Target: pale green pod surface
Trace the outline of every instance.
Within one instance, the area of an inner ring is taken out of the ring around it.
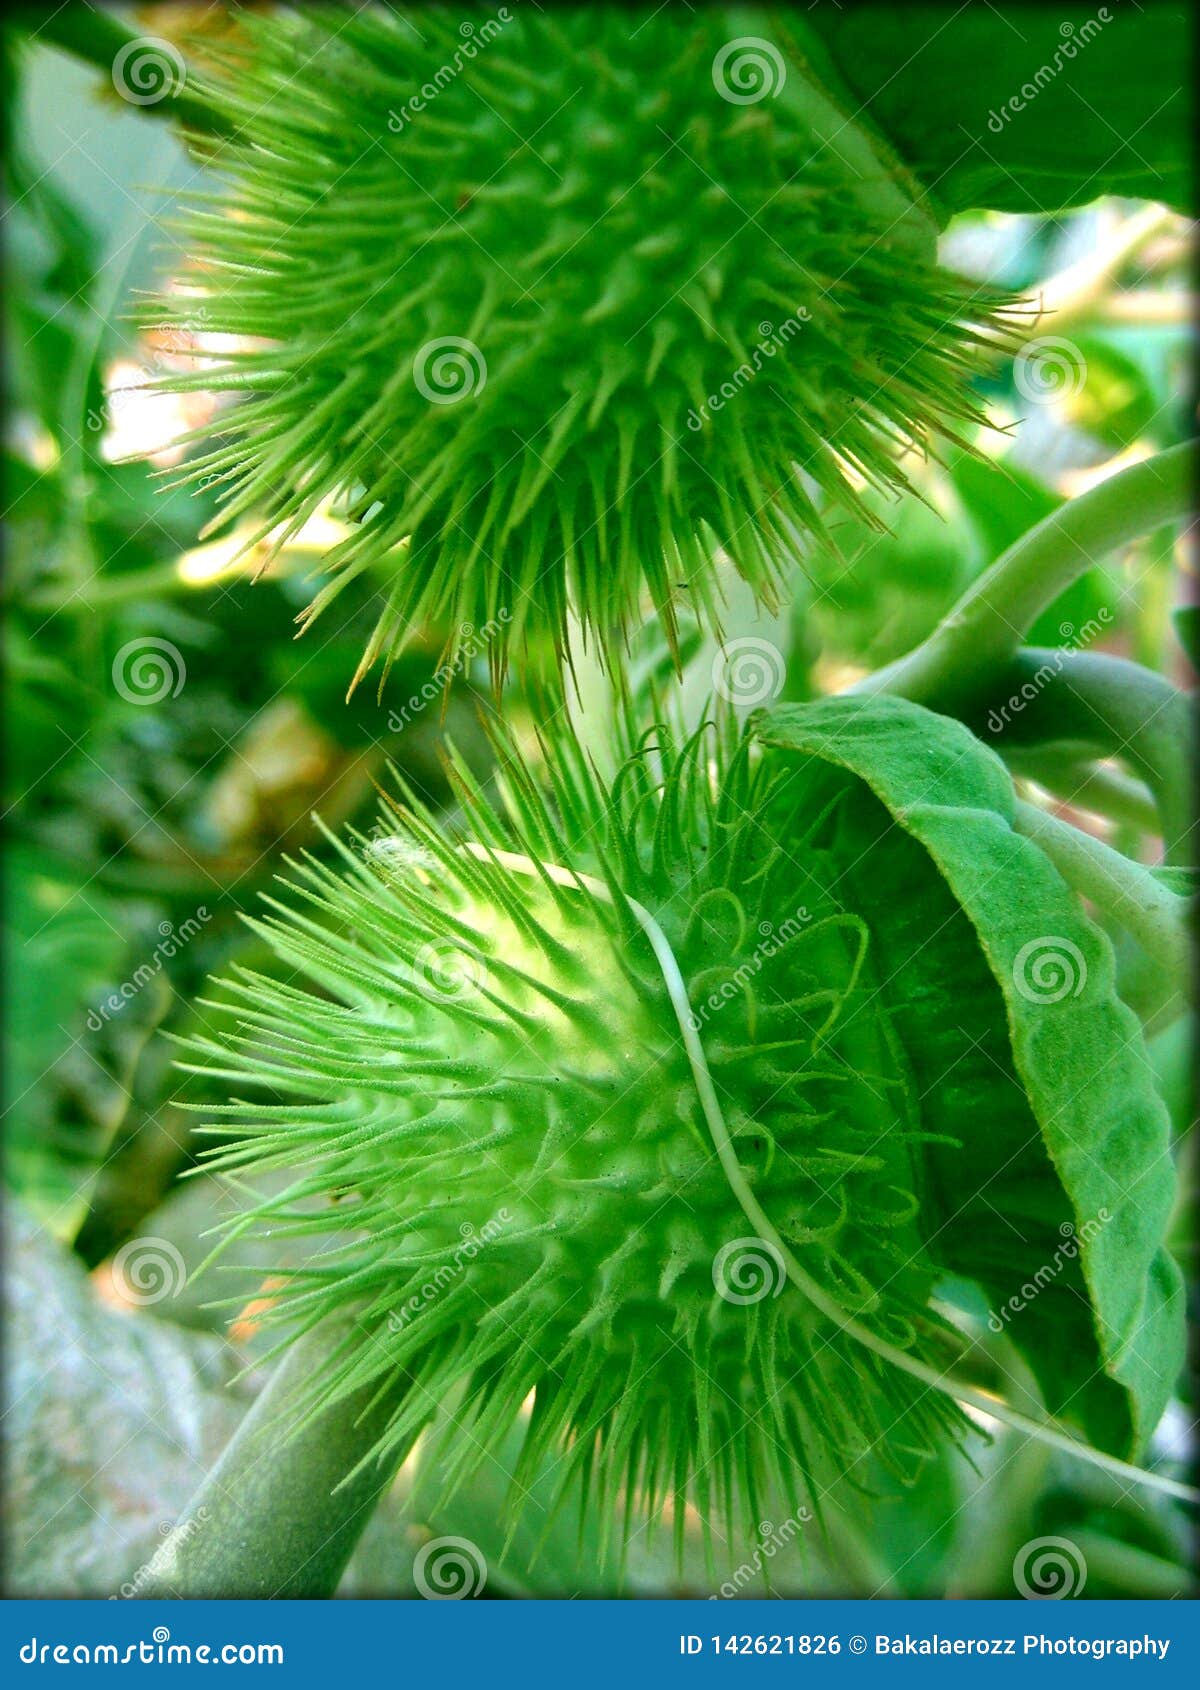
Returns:
[[[934,225],[906,194],[904,170],[806,63],[757,13],[591,7],[403,14],[384,7],[250,16],[198,93],[227,134],[210,158],[224,191],[197,202],[184,224],[191,264],[183,286],[148,309],[153,322],[253,340],[166,386],[227,389],[234,396],[183,473],[221,490],[225,515],[261,518],[262,533],[300,523],[326,499],[340,498],[354,530],[326,559],[327,576],[308,617],[365,570],[378,595],[381,616],[362,666],[390,659],[419,622],[444,625],[454,653],[464,628],[493,627],[498,673],[514,640],[552,664],[572,606],[603,652],[613,652],[652,602],[671,636],[681,594],[715,620],[714,556],[723,548],[764,601],[837,509],[856,508],[864,485],[906,486],[898,452],[959,436],[979,415],[970,387],[997,298],[936,268]]]
[[[1179,1296],[1158,1246],[1171,1186],[1163,1120],[1129,1016],[1114,996],[1107,942],[1008,817],[1012,791],[989,752],[913,704],[832,702],[770,717],[755,738],[705,732],[678,746],[664,728],[648,734],[607,784],[568,737],[556,737],[532,767],[504,743],[494,800],[460,768],[461,819],[450,833],[413,803],[386,815],[379,837],[345,843],[337,868],[298,864],[292,898],[262,925],[288,982],[245,974],[226,983],[227,1013],[194,1048],[192,1066],[233,1081],[213,1165],[271,1190],[232,1226],[227,1261],[247,1227],[313,1246],[301,1269],[289,1268],[273,1319],[295,1331],[344,1310],[356,1327],[310,1395],[312,1413],[362,1386],[412,1382],[376,1447],[400,1452],[443,1402],[453,1402],[445,1471],[460,1480],[525,1416],[518,1486],[553,1456],[562,1483],[648,1511],[683,1502],[752,1531],[767,1493],[819,1503],[828,1488],[904,1481],[967,1424],[952,1398],[894,1363],[970,1372],[969,1341],[936,1308],[946,1275],[973,1277],[996,1309],[1050,1262],[1010,1329],[1053,1409],[1118,1455],[1145,1441],[1178,1369]],[[1050,932],[1075,945],[1089,972],[1083,992],[1040,1004],[1021,998],[1018,957]],[[997,923],[955,853],[964,837],[993,842],[979,857],[1000,881],[1019,866],[1032,891]],[[742,1176],[780,1243],[754,1227],[719,1158],[701,1092],[710,1083]],[[1060,1061],[1073,1030],[1125,1043],[1093,1079]]]

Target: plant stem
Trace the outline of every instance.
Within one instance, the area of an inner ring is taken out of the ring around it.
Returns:
[[[1136,1546],[1116,1539],[1098,1530],[1075,1528],[1071,1533],[1072,1540],[1086,1560],[1089,1576],[1099,1578],[1117,1590],[1123,1598],[1163,1600],[1173,1598],[1185,1598],[1192,1594],[1194,1582],[1189,1569]]]
[[[931,635],[908,654],[856,684],[850,691],[865,694],[891,693],[956,713],[963,702],[977,696],[1015,654],[1030,625],[1074,580],[1115,549],[1161,526],[1187,517],[1191,508],[1191,478],[1195,462],[1193,443],[1185,442],[1112,476],[1055,510],[1014,544],[979,578]]]
[[[111,76],[115,59],[122,50],[149,39],[146,31],[136,29],[109,11],[90,5],[65,4],[40,21],[30,33],[34,39],[67,52]],[[184,82],[159,99],[132,108],[150,116],[175,118],[188,128],[210,134],[226,134],[229,130],[206,105],[192,96]]]
[[[1015,830],[1036,842],[1057,868],[1065,881],[1125,929],[1182,992],[1189,985],[1187,915],[1187,900],[1163,886],[1145,866],[1133,861],[1102,841],[1020,799],[1016,803]]]
[[[192,586],[180,575],[176,561],[172,560],[121,574],[106,574],[99,569],[68,592],[60,590],[31,595],[30,602],[34,609],[56,613],[69,611],[88,617],[101,607],[110,608],[142,599],[152,599],[173,591],[181,591]]]
[[[138,1593],[145,1598],[319,1598],[332,1596],[351,1553],[402,1455],[381,1466],[367,1460],[404,1394],[404,1379],[382,1394],[376,1384],[340,1399],[307,1419],[313,1383],[349,1340],[369,1342],[348,1320],[323,1323],[294,1343],[149,1566],[153,1578]]]
[[[1062,742],[1053,742],[1033,748],[1000,746],[1001,755],[1016,775],[1037,784],[1061,802],[1126,827],[1142,835],[1157,833],[1160,825],[1153,797],[1143,783],[1089,758],[1090,747],[1068,747]]]
[[[999,747],[1066,739],[1091,745],[1100,755],[1121,757],[1128,762],[1154,793],[1168,863],[1188,863],[1195,855],[1190,750],[1193,738],[1190,701],[1166,678],[1129,661],[1102,654],[1053,649],[1028,648],[1016,654],[966,716],[983,738]]]

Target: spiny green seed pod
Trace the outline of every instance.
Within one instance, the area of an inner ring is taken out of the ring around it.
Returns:
[[[222,485],[226,515],[259,513],[263,529],[298,524],[325,498],[341,496],[356,527],[326,558],[330,579],[301,620],[309,619],[354,577],[371,570],[386,600],[362,667],[392,656],[419,621],[461,626],[499,626],[493,666],[501,672],[513,638],[562,651],[570,605],[604,651],[614,647],[651,599],[673,639],[672,606],[682,590],[715,619],[714,554],[722,547],[764,600],[834,507],[856,506],[861,485],[905,486],[898,448],[930,449],[978,416],[967,388],[996,299],[936,268],[933,223],[905,196],[903,171],[825,88],[786,35],[722,11],[502,8],[465,22],[433,8],[405,16],[384,8],[245,17],[243,46],[201,93],[230,135],[211,160],[228,191],[195,204],[183,236],[194,258],[185,288],[153,308],[153,321],[256,339],[257,348],[218,355],[215,367],[167,385],[227,389],[242,401],[219,417],[219,442],[190,465],[191,477]]]
[[[929,743],[924,710],[877,704],[890,757],[928,785],[973,758],[983,797],[963,796],[959,823],[1005,895],[997,841],[1019,862],[1034,936],[1051,931],[1092,980],[1087,997],[1027,993],[1028,942],[1007,985],[1014,1032],[994,973],[1010,936],[989,934],[987,948],[923,850],[845,770],[703,733],[676,747],[661,728],[605,784],[572,739],[555,739],[539,777],[502,742],[496,804],[457,766],[462,821],[450,835],[417,805],[387,811],[381,836],[340,845],[339,865],[298,864],[295,888],[307,904],[260,924],[289,979],[246,974],[229,982],[231,1024],[196,1044],[198,1070],[234,1079],[243,1099],[224,1108],[214,1166],[276,1187],[236,1223],[319,1244],[284,1280],[275,1318],[305,1327],[340,1309],[357,1323],[326,1377],[312,1381],[312,1411],[348,1392],[408,1377],[412,1387],[378,1447],[398,1453],[456,1389],[447,1466],[459,1478],[487,1455],[534,1397],[516,1480],[521,1487],[551,1455],[607,1505],[621,1491],[651,1512],[671,1497],[680,1531],[686,1501],[751,1526],[765,1497],[911,1472],[963,1423],[941,1375],[963,1342],[932,1305],[939,1275],[971,1274],[997,1302],[1056,1255],[1035,1316],[1013,1326],[1055,1411],[1065,1408],[1108,1448],[1131,1449],[1155,1420],[1173,1371],[1177,1284],[1156,1256],[1169,1189],[1161,1108],[1136,1067],[1127,1012],[1112,999],[1111,958],[1038,852],[986,806],[1000,766],[953,723],[947,745]],[[1114,1108],[1110,1087],[1123,1088],[1104,1166],[1059,1169],[1056,1137]],[[1085,1096],[1056,1054],[1059,1038],[1125,1039]],[[1025,1022],[1040,1016],[1050,1079],[1028,1079]],[[854,714],[834,700],[804,716],[836,744]],[[1087,1245],[1062,1255],[1074,1227]]]

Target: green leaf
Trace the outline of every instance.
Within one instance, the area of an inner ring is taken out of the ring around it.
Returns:
[[[832,699],[768,712],[756,726],[763,743],[842,773],[840,819],[852,901],[865,915],[883,954],[889,1009],[910,1064],[925,1128],[957,1137],[962,1149],[937,1147],[930,1153],[930,1244],[950,1271],[974,1278],[1035,1372],[1051,1413],[1077,1418],[1096,1444],[1117,1452],[1142,1448],[1166,1404],[1182,1358],[1182,1300],[1178,1271],[1161,1246],[1174,1194],[1166,1110],[1156,1094],[1140,1026],[1115,992],[1113,950],[1037,846],[1012,831],[1013,792],[1002,763],[960,724],[898,698]]]
[[[1173,5],[1105,8],[1107,20],[1093,7],[963,6],[952,12],[939,3],[908,6],[815,7],[806,16],[822,38],[841,77],[940,206],[951,214],[974,207],[1016,212],[1056,211],[1113,193],[1157,199],[1186,210],[1191,189],[1183,74],[1190,48],[1186,8]]]
[[[997,557],[1024,534],[1063,503],[1062,496],[1017,464],[964,452],[958,455],[951,467],[950,473],[955,489],[968,513],[989,559]]]

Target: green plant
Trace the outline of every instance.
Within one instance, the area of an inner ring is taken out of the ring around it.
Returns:
[[[890,686],[954,700],[971,653],[973,694],[1003,679],[1022,626],[1103,542],[1181,505],[1183,449],[1054,514],[1009,551],[917,654],[878,679],[875,700],[831,700],[768,712],[740,740],[728,729],[678,742],[664,725],[636,740],[611,783],[601,782],[569,735],[542,743],[540,775],[499,739],[499,808],[456,763],[461,822],[450,835],[411,796],[374,834],[340,846],[341,868],[297,864],[292,899],[259,932],[308,988],[248,975],[228,982],[226,1031],[195,1044],[200,1070],[261,1093],[222,1112],[216,1166],[240,1179],[304,1170],[229,1227],[334,1240],[289,1273],[271,1319],[334,1336],[277,1410],[284,1422],[338,1427],[355,1481],[394,1467],[447,1393],[459,1393],[444,1473],[452,1492],[534,1402],[513,1482],[517,1492],[554,1456],[560,1501],[577,1482],[608,1517],[619,1493],[650,1516],[670,1497],[679,1533],[687,1500],[752,1522],[769,1488],[797,1507],[854,1480],[864,1462],[910,1473],[962,1427],[956,1399],[1121,1472],[1157,1423],[1182,1354],[1179,1274],[1160,1244],[1173,1198],[1166,1125],[1134,1015],[1120,999],[1108,936],[1081,910],[1074,888],[1183,976],[1182,900],[1132,863],[1015,801],[1007,769],[961,725],[887,692]],[[1088,1439],[1005,1406],[970,1380],[971,1346],[933,1308],[933,1287],[946,1273],[974,1282],[993,1306],[1016,1280],[1037,1279],[1038,1303],[1013,1334],[1049,1409]],[[1040,1276],[1064,1235],[1083,1241],[1046,1289]],[[228,1566],[194,1568],[203,1589]],[[364,1423],[362,1403],[389,1405]]]
[[[502,745],[503,812],[458,769],[463,822],[449,838],[421,808],[387,812],[384,836],[343,848],[341,870],[313,861],[297,870],[302,905],[260,927],[279,957],[319,991],[250,976],[229,982],[229,1034],[197,1043],[202,1072],[297,1102],[229,1105],[215,1167],[253,1180],[279,1169],[304,1171],[231,1227],[265,1226],[273,1237],[353,1234],[286,1279],[274,1317],[305,1327],[349,1311],[355,1323],[311,1390],[314,1413],[351,1391],[409,1375],[412,1387],[371,1454],[403,1451],[449,1389],[468,1386],[455,1426],[457,1471],[469,1471],[537,1393],[517,1485],[564,1444],[563,1485],[587,1473],[607,1509],[619,1487],[646,1500],[695,1498],[705,1518],[719,1498],[753,1522],[768,1476],[787,1496],[874,1455],[902,1472],[954,1424],[927,1377],[958,1345],[929,1306],[936,1268],[981,1279],[990,1294],[1023,1269],[989,1222],[1022,1238],[1033,1273],[1062,1222],[1111,1221],[1031,1324],[1032,1359],[1049,1399],[1116,1452],[1134,1449],[1157,1420],[1178,1361],[1178,1278],[1157,1245],[1170,1203],[1164,1121],[1099,937],[1014,822],[1008,775],[965,732],[900,701],[870,708],[832,701],[767,718],[751,743],[713,748],[704,732],[677,748],[660,728],[603,788],[570,741],[550,747],[544,786]],[[1028,945],[1053,932],[1050,957],[1091,989],[1046,1016]],[[1071,1154],[1080,1123],[1100,1113],[1122,1123],[1103,1163]],[[978,1113],[1005,1126],[971,1147],[954,1123]],[[428,1289],[467,1238],[472,1268]],[[762,1287],[795,1261],[801,1296]],[[1020,916],[1008,915],[1009,882],[1024,892]],[[933,1083],[944,1066],[958,1066],[953,1088]],[[1096,1073],[1095,1050],[1109,1045],[1117,1056]],[[920,1362],[915,1389],[896,1358]]]
[[[400,1557],[421,1523],[486,1539],[496,1590],[537,1595],[563,1564],[563,1595],[629,1590],[643,1546],[656,1544],[650,1591],[707,1589],[777,1518],[819,1521],[786,1588],[908,1594],[1008,1591],[1030,1524],[1085,1544],[1094,1579],[1123,1594],[1180,1589],[1180,1499],[1195,1501],[1160,1433],[1183,1353],[1173,1130],[1188,1118],[1189,900],[1196,888],[1189,705],[1176,685],[1168,564],[1196,463],[1171,416],[1170,356],[1097,321],[1127,279],[1175,273],[1167,213],[1118,211],[1094,258],[1046,281],[1087,377],[1046,438],[1096,484],[1079,493],[977,424],[1026,393],[1039,319],[999,332],[1001,294],[937,265],[936,222],[977,198],[1053,210],[1102,181],[1176,193],[1178,136],[1155,125],[1142,177],[1086,124],[1048,168],[1042,122],[1005,129],[998,170],[941,146],[1021,69],[978,14],[923,41],[965,72],[913,106],[911,67],[883,71],[903,22],[741,11],[444,13],[320,8],[235,16],[200,34],[153,115],[176,114],[206,181],[189,195],[182,271],[142,312],[150,345],[196,337],[204,363],[158,390],[218,395],[154,519],[143,469],[99,462],[101,303],[121,290],[24,155],[16,214],[36,221],[34,280],[18,304],[38,357],[20,372],[44,475],[23,462],[15,494],[37,521],[17,570],[18,923],[9,952],[28,1009],[14,1182],[87,1264],[119,1262],[195,1147],[182,1131],[156,1170],[140,1120],[199,1121],[205,1152],[160,1222],[188,1289],[183,1323],[223,1320],[268,1383],[135,1586],[139,1595],[331,1595],[381,1498]],[[1164,43],[1117,23],[1084,42],[1108,112],[1121,31],[1133,112]],[[116,16],[64,11],[44,33],[106,71],[138,42]],[[970,225],[1009,253],[985,271],[1042,288],[1053,225]],[[150,630],[184,696],[145,712],[119,666]],[[305,602],[297,565],[333,531],[304,646],[272,645],[270,626]],[[201,894],[219,918],[185,959],[148,960],[119,933],[189,930]],[[211,576],[196,568],[187,481],[236,533]],[[403,709],[337,695],[403,647]],[[78,742],[60,749],[75,677],[99,657]],[[77,1052],[57,1043],[95,998],[115,1007]],[[763,667],[751,715],[730,675],[739,650]],[[113,1082],[98,1120],[76,1106],[88,1066]],[[363,806],[388,754],[399,764],[373,826]],[[232,553],[243,540],[275,578],[253,588]],[[104,1179],[129,1144],[137,1154],[118,1201]],[[286,886],[235,932],[273,868]],[[188,1102],[163,1086],[171,1031]],[[492,681],[480,728],[464,695]]]
[[[185,226],[192,261],[185,284],[146,313],[178,330],[268,338],[169,386],[224,390],[240,400],[182,476],[219,488],[223,516],[254,513],[262,535],[294,531],[321,502],[340,497],[354,514],[353,532],[325,558],[329,579],[302,620],[307,622],[363,570],[379,583],[384,607],[359,672],[394,655],[422,619],[445,624],[451,661],[467,627],[498,626],[492,666],[501,675],[514,638],[563,650],[570,609],[605,653],[618,650],[647,590],[673,641],[677,600],[686,591],[710,620],[720,615],[712,556],[722,546],[763,599],[774,599],[796,550],[823,533],[831,511],[862,508],[861,484],[905,487],[896,446],[934,448],[980,415],[967,387],[998,297],[936,268],[933,222],[913,204],[896,162],[804,62],[761,40],[753,16],[662,13],[631,30],[624,9],[478,12],[464,24],[433,10],[414,20],[380,7],[345,16],[316,9],[253,18],[202,89],[220,126],[232,133],[213,158],[228,190],[217,210],[206,195]]]

